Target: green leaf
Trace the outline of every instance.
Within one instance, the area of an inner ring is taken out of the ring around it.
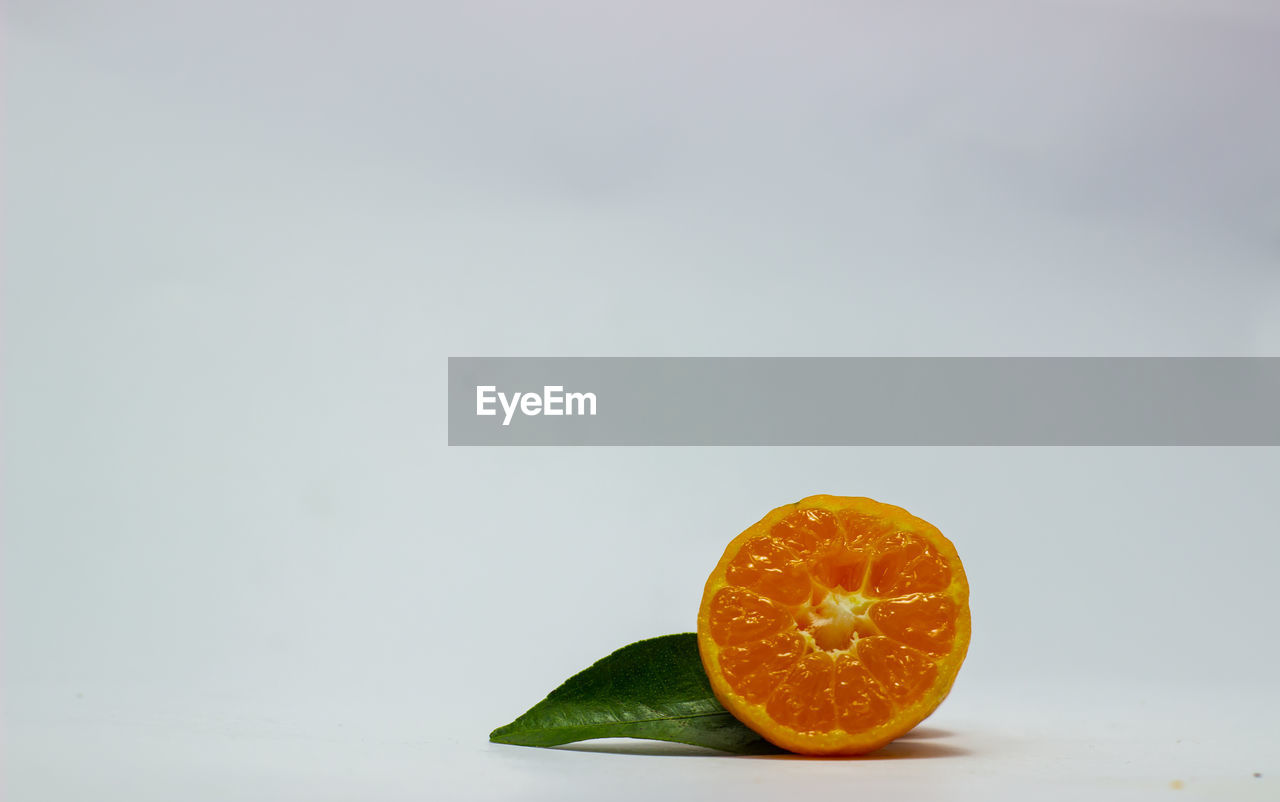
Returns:
[[[639,641],[619,649],[563,683],[517,720],[490,733],[491,742],[544,747],[597,738],[641,738],[682,743],[736,753],[751,754],[780,751],[731,715],[715,698],[700,660],[695,633],[682,633]]]

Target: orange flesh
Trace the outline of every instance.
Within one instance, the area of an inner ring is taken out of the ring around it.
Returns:
[[[699,619],[699,644],[714,691],[730,711],[780,747],[813,754],[857,754],[883,745],[927,716],[949,691],[969,640],[968,586],[953,546],[934,527],[900,509],[866,499],[817,496],[775,510],[732,542],[708,582]]]

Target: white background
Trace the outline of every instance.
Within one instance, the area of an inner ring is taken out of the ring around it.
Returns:
[[[1277,449],[447,449],[444,358],[456,355],[1280,355],[1279,13],[1267,2],[698,3],[114,2],[10,0],[4,16],[3,571],[4,799],[81,800],[760,798],[818,792],[916,798],[1276,798],[1280,782],[1276,634]],[[703,582],[729,539],[773,507],[816,492],[875,496],[933,521],[957,543],[973,585],[974,642],[951,699],[917,732],[866,760],[738,759],[634,741],[546,751],[488,744],[485,737],[597,657],[637,638],[692,629]]]

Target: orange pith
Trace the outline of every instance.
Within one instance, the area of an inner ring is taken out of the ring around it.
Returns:
[[[936,528],[902,509],[864,498],[818,495],[775,509],[732,541],[707,583],[698,619],[698,641],[703,663],[717,698],[734,715],[777,746],[807,754],[858,754],[881,747],[925,719],[947,695],[966,653],[970,635],[967,579],[953,545]]]

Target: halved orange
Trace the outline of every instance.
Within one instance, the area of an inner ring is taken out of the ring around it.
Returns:
[[[935,710],[950,690],[970,643],[969,589],[963,567],[952,543],[930,524],[900,508],[865,498],[817,495],[777,508],[733,540],[707,582],[698,618],[698,642],[703,664],[717,698],[730,712],[776,746],[803,754],[859,754],[878,748],[910,730]]]

